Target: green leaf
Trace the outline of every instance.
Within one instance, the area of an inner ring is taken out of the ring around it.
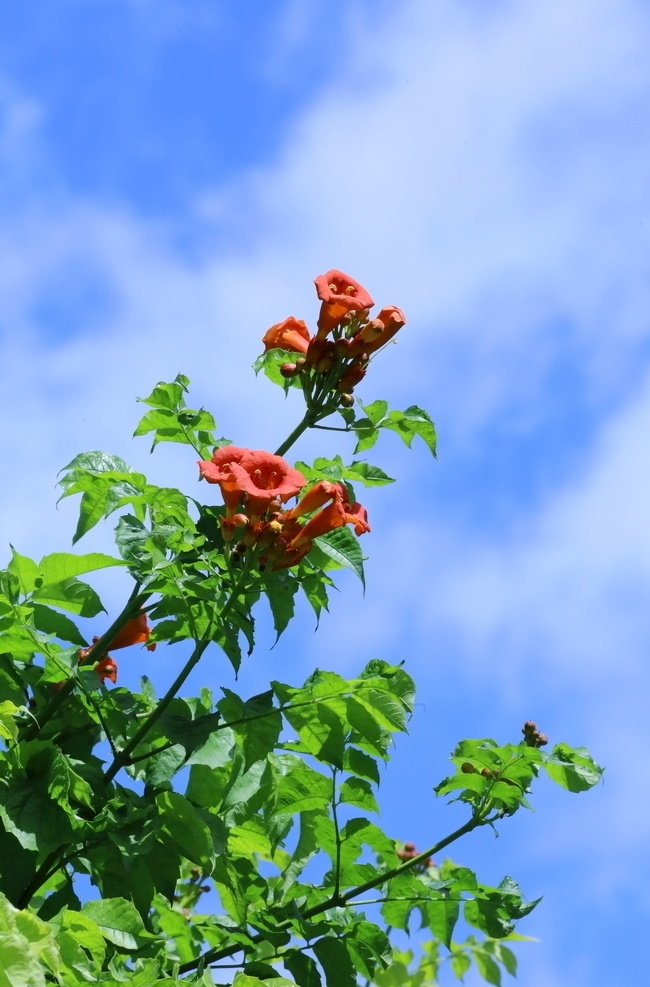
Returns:
[[[275,781],[274,787],[275,799],[274,810],[276,814],[293,814],[328,807],[332,793],[332,784],[331,779],[312,769],[298,757],[290,754],[283,754],[272,757]]]
[[[361,581],[365,589],[365,579],[363,565],[363,556],[357,539],[348,528],[344,526],[336,529],[322,536],[315,539],[315,543],[320,550],[338,566],[352,569]]]
[[[428,902],[423,910],[428,925],[432,933],[450,949],[453,932],[459,916],[460,905],[458,900],[453,900],[443,897],[444,898],[433,899]]]
[[[427,412],[416,406],[411,406],[403,412],[393,411],[389,413],[387,421],[382,422],[382,427],[388,428],[396,432],[402,439],[409,448],[415,435],[421,437],[435,457],[437,440],[435,426]]]
[[[318,835],[317,822],[319,810],[308,812],[303,812],[300,816],[300,825],[299,838],[290,861],[283,871],[283,884],[285,891],[291,889],[300,874],[309,861],[318,853],[320,846]]]
[[[83,617],[93,617],[102,612],[106,612],[96,592],[90,585],[75,578],[70,578],[57,583],[52,583],[34,591],[33,599],[42,603],[50,604]]]
[[[185,406],[184,396],[188,391],[190,379],[179,373],[173,382],[158,382],[149,396],[145,398],[137,398],[138,401],[156,408],[165,408],[174,411],[181,409]]]
[[[90,553],[83,555],[78,555],[67,553],[53,553],[42,558],[38,565],[38,569],[44,585],[61,582],[75,576],[89,572],[114,566],[120,566],[124,564],[121,560],[102,553]]]
[[[376,425],[385,417],[388,407],[388,402],[384,400],[377,400],[368,405],[364,405],[360,403],[360,406],[372,424]]]
[[[327,987],[356,987],[356,979],[354,967],[345,940],[327,936],[317,940],[311,947],[324,971]]]
[[[283,964],[293,977],[298,987],[321,987],[321,978],[314,960],[308,955],[297,949],[290,949],[285,952],[283,956]]]
[[[368,781],[355,777],[350,777],[341,784],[339,791],[339,798],[341,802],[353,805],[371,812],[379,812],[379,807]]]
[[[345,751],[343,765],[344,769],[355,775],[359,775],[369,779],[378,786],[380,782],[379,769],[376,760],[372,757],[364,752],[354,747],[347,747]]]
[[[15,741],[18,733],[18,730],[15,718],[16,714],[25,708],[17,706],[10,700],[4,700],[0,702],[0,736],[5,740]]]
[[[18,579],[21,591],[25,594],[29,593],[33,590],[39,575],[38,567],[32,559],[21,555],[10,545],[12,556],[11,560],[8,565],[8,571]]]
[[[355,923],[345,938],[347,947],[354,964],[358,972],[370,981],[374,979],[374,975],[378,965],[381,969],[386,966],[391,955],[391,948],[389,940],[385,932],[376,925],[364,919]]]
[[[46,634],[55,636],[61,640],[83,647],[87,647],[87,642],[73,621],[64,615],[45,606],[38,604],[33,605],[33,618],[36,629]]]
[[[205,873],[211,873],[214,862],[214,850],[212,838],[209,828],[199,817],[190,802],[180,794],[168,791],[156,796],[156,804],[160,814],[162,831],[167,834],[180,853],[193,863],[202,867]]]
[[[501,983],[501,972],[497,964],[491,956],[486,952],[482,950],[474,950],[473,955],[478,971],[487,983],[500,987]]]
[[[265,574],[264,590],[268,598],[273,616],[274,628],[276,632],[276,642],[294,615],[295,610],[294,599],[299,586],[299,581],[287,571]]]
[[[301,354],[294,351],[286,351],[279,348],[274,348],[263,353],[253,362],[253,369],[257,375],[261,370],[270,382],[282,387],[286,391],[291,387],[301,388],[300,377],[284,378],[280,372],[280,367],[287,363],[293,363]]]
[[[159,938],[146,931],[141,917],[132,902],[120,897],[115,897],[85,902],[82,906],[81,914],[96,923],[105,939],[127,952],[136,950],[147,941],[155,940]]]
[[[578,792],[587,790],[602,780],[604,769],[593,760],[586,748],[579,748],[575,749],[565,744],[558,744],[548,753],[542,752],[542,767],[551,779],[569,791]]]

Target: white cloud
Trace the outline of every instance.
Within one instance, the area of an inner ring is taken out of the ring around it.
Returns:
[[[599,841],[618,848],[626,867],[647,835],[647,823],[629,793],[634,784],[646,791],[644,710],[650,543],[647,524],[649,392],[639,340],[649,335],[647,133],[640,128],[649,89],[647,10],[631,0],[552,1],[544,4],[411,2],[374,28],[366,22],[349,67],[298,120],[279,160],[224,187],[197,192],[196,213],[211,219],[224,245],[192,261],[176,252],[170,227],[82,199],[48,175],[48,151],[39,141],[40,108],[5,89],[9,123],[0,140],[10,166],[3,198],[10,204],[0,237],[0,289],[3,298],[1,360],[5,414],[0,429],[4,482],[0,487],[0,546],[12,539],[20,550],[37,555],[62,548],[74,525],[71,501],[53,513],[55,471],[80,450],[99,446],[118,453],[158,478],[187,488],[194,474],[193,457],[171,447],[147,461],[145,444],[127,440],[141,410],[131,403],[157,380],[183,371],[194,379],[194,399],[215,411],[225,433],[243,444],[271,445],[289,429],[296,408],[247,371],[263,330],[289,313],[308,318],[315,311],[311,280],[320,270],[340,266],[371,287],[378,302],[397,302],[410,316],[398,346],[376,362],[366,396],[390,395],[395,404],[416,398],[444,422],[443,443],[468,455],[507,412],[522,432],[540,430],[550,416],[547,374],[562,359],[574,367],[581,405],[591,417],[584,435],[576,436],[567,417],[566,432],[546,437],[549,461],[557,449],[576,448],[575,466],[529,503],[519,504],[509,525],[477,534],[454,502],[436,502],[426,459],[405,464],[387,439],[376,459],[410,483],[370,498],[375,532],[362,543],[373,556],[368,597],[362,606],[356,586],[333,601],[336,620],[324,620],[313,652],[351,673],[360,660],[407,647],[425,683],[452,683],[457,693],[490,695],[496,717],[511,718],[512,709],[537,700],[565,726],[575,700],[575,742],[584,738],[610,767],[606,792],[586,827],[581,799],[540,838],[540,856],[561,844],[594,855]],[[84,330],[58,341],[44,337],[33,302],[55,278],[75,279],[81,257],[103,275],[108,305],[88,312]],[[609,891],[626,880],[615,867],[586,881],[586,888]],[[308,445],[315,454],[324,433]]]

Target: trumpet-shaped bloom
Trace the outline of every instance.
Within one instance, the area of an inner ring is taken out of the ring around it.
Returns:
[[[306,353],[311,337],[309,330],[304,321],[296,319],[292,315],[282,322],[272,326],[263,337],[262,341],[266,350],[278,348],[302,353]]]
[[[360,335],[365,345],[365,352],[370,355],[390,341],[406,322],[405,314],[395,306],[387,306],[381,310],[376,318],[363,329]]]
[[[290,498],[298,494],[307,481],[303,474],[288,464],[283,458],[261,450],[248,450],[246,456],[238,463],[232,463],[229,468],[241,492],[245,496],[246,510],[250,520],[255,520],[262,516],[271,502],[276,499],[284,503]]]
[[[135,644],[146,643],[151,633],[151,628],[148,623],[146,613],[142,612],[137,617],[133,618],[123,626],[114,639],[110,646],[111,650],[127,647]],[[147,645],[147,650],[155,650],[156,644]]]
[[[214,450],[211,461],[198,461],[201,476],[208,482],[218,484],[221,490],[227,510],[226,517],[230,518],[236,511],[242,496],[241,491],[236,481],[233,477],[230,468],[233,463],[239,463],[248,454],[249,450],[239,447],[229,445]]]
[[[307,482],[302,473],[290,466],[283,458],[261,450],[252,450],[230,446],[215,450],[211,461],[200,461],[198,465],[202,476],[210,482],[219,484],[226,504],[226,520],[233,519],[243,499],[243,508],[250,521],[256,521],[263,515],[273,500],[283,503],[297,494]]]
[[[346,488],[343,484],[322,480],[309,490],[292,509],[281,515],[276,525],[281,525],[278,536],[264,558],[265,564],[272,564],[275,570],[296,565],[312,548],[314,539],[319,537],[348,523],[353,524],[355,533],[360,535],[370,530],[365,509],[359,503],[350,504]],[[302,526],[297,519],[313,512],[317,512]]]
[[[322,303],[318,321],[318,337],[323,338],[350,312],[361,311],[371,308],[375,303],[365,288],[349,276],[338,270],[333,269],[315,279],[317,294]]]
[[[317,483],[305,494],[301,498],[297,504],[282,517],[286,519],[296,519],[317,510],[331,500],[347,500],[347,492],[342,484],[323,480]]]

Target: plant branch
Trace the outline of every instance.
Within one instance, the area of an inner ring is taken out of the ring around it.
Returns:
[[[210,639],[204,639],[196,642],[195,647],[190,657],[170,687],[160,701],[126,745],[113,760],[104,775],[104,782],[109,784],[121,768],[129,764],[131,756],[136,747],[140,744],[151,728],[162,716],[194,668],[198,663],[210,643]],[[249,574],[249,568],[247,565],[242,571],[240,577],[231,592],[219,616],[222,621],[228,611],[232,609],[241,591]]]
[[[387,871],[380,873],[374,878],[342,894],[338,894],[336,899],[333,894],[325,901],[301,913],[301,919],[309,919],[325,912],[334,907],[343,907],[356,897],[385,883],[402,873],[409,871],[463,836],[484,825],[492,823],[496,817],[475,814],[463,825],[444,838],[414,857]],[[210,949],[196,959],[181,965],[179,969],[181,973],[191,972],[201,963],[208,965],[230,956],[244,948],[240,942],[232,946]],[[256,945],[264,940],[264,936],[259,933],[251,937],[251,944]],[[277,923],[276,930],[278,931],[290,928],[291,922],[285,921]]]
[[[152,595],[148,592],[140,593],[140,583],[137,581],[123,610],[109,628],[89,650],[81,664],[85,665],[95,663],[106,653],[122,628],[141,608],[143,603]],[[56,713],[74,689],[75,685],[75,677],[61,683],[61,687],[44,708],[40,715],[36,715],[24,728],[18,741],[28,741],[34,739],[39,733],[43,727]]]
[[[197,643],[189,659],[170,687],[165,695],[122,750],[115,756],[104,776],[104,781],[107,785],[113,779],[120,769],[130,763],[131,754],[166,710],[189,675],[199,661],[210,642],[206,640]]]
[[[332,815],[334,828],[335,842],[334,892],[332,897],[335,901],[339,901],[340,893],[341,853],[341,841],[337,810],[337,791],[336,782],[337,770],[334,766],[332,769]]]

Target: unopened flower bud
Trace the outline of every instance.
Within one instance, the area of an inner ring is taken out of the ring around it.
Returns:
[[[281,365],[279,369],[281,375],[285,378],[291,378],[295,376],[297,372],[297,368],[296,364],[286,363]]]
[[[461,766],[461,772],[469,774],[477,772],[475,768],[470,762],[464,762]]]
[[[300,356],[295,362],[295,365],[298,372],[301,372],[304,367],[306,362],[305,357]]]
[[[319,360],[316,366],[316,372],[320,374],[325,374],[329,372],[333,366],[335,361],[334,357],[327,354]]]
[[[324,338],[314,337],[309,344],[305,358],[305,362],[307,366],[312,366],[319,362],[325,351],[326,341]]]
[[[359,336],[359,338],[366,343],[370,343],[380,336],[384,331],[385,327],[382,321],[378,319],[373,319],[364,326]]]
[[[340,397],[340,404],[344,407],[348,407],[348,408],[353,406],[355,400],[352,394],[348,393],[343,393]]]

